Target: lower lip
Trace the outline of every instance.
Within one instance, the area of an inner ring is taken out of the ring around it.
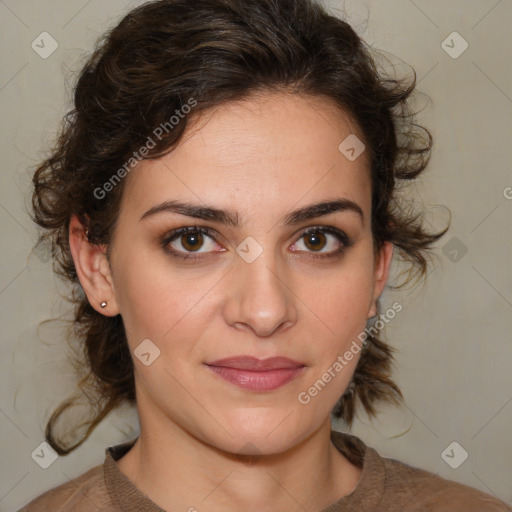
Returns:
[[[232,368],[228,367],[212,366],[208,365],[209,368],[222,378],[242,388],[254,391],[269,391],[277,389],[281,387],[298,376],[305,367],[286,368],[264,371],[252,371]]]

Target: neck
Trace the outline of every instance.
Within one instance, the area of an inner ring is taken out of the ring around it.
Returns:
[[[141,424],[141,434],[132,448],[118,463],[119,469],[143,492],[154,502],[165,510],[186,510],[191,512],[205,508],[212,512],[250,511],[267,512],[278,510],[297,511],[322,509],[337,501],[354,490],[360,476],[360,469],[351,464],[330,442],[331,423],[327,420],[320,428],[291,449],[283,453],[250,457],[225,452],[202,442],[175,425],[166,425],[165,431],[153,428],[149,431]]]

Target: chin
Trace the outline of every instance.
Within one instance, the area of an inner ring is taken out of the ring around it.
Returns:
[[[212,440],[211,431],[207,431],[209,439],[208,443],[219,449],[235,454],[254,456],[268,455],[281,453],[292,448],[317,429],[319,425],[312,425],[308,423],[297,425],[296,410],[284,411],[283,409],[273,410],[265,414],[261,408],[256,408],[249,411],[245,411],[243,415],[238,414],[225,423],[228,434],[223,430],[216,429],[216,432],[223,433]],[[226,415],[223,420],[228,420],[230,415]]]

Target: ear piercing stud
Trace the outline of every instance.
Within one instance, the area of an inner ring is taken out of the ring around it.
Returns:
[[[105,308],[107,306],[107,302],[105,301],[104,301],[100,304],[101,308]]]

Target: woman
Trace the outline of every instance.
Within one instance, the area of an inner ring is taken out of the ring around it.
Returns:
[[[387,283],[394,251],[425,275],[429,248],[446,232],[430,233],[400,202],[400,184],[415,179],[426,166],[431,146],[430,133],[416,126],[407,101],[415,87],[380,76],[370,54],[351,27],[308,0],[167,0],[150,2],[132,11],[107,35],[83,69],[75,91],[75,110],[68,116],[55,152],[34,173],[34,218],[52,241],[59,272],[77,286],[75,321],[77,335],[84,345],[88,370],[80,383],[91,402],[92,417],[84,434],[68,444],[56,433],[58,421],[75,401],[65,402],[48,421],[47,442],[62,456],[79,446],[108,412],[124,402],[136,402],[140,423],[140,437],[107,450],[105,463],[33,500],[21,511],[140,511],[253,511],[512,510],[507,505],[479,491],[380,456],[358,438],[331,430],[331,413],[350,424],[358,406],[373,414],[378,400],[399,402],[402,394],[390,377],[391,350],[367,324],[381,314],[379,299]]]

